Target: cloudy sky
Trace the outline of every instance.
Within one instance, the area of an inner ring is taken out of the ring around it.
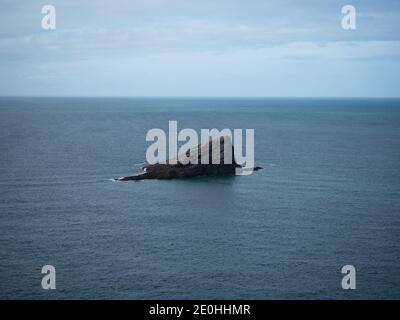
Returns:
[[[280,97],[321,96],[336,97],[362,96],[387,97],[400,96],[400,0],[394,0],[291,0],[86,0],[0,0],[0,95],[103,96],[267,96]],[[343,30],[341,26],[341,7],[348,3],[357,9],[357,30]],[[46,3],[56,7],[57,30],[43,30],[41,26],[42,16],[41,9]]]

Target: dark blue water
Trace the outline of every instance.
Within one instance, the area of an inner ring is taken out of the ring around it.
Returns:
[[[0,98],[0,298],[107,298],[218,299],[400,298],[400,100],[329,99],[214,99]],[[132,174],[139,163],[144,162],[147,143],[144,138],[148,130],[156,127],[167,129],[169,120],[178,120],[178,128],[255,128],[255,163],[266,168],[250,176],[226,178],[203,178],[188,180],[126,182],[111,182],[110,178]],[[341,266],[353,264],[357,271],[357,289],[344,291],[341,287]],[[41,289],[41,267],[47,264],[55,265],[57,273],[57,290]]]

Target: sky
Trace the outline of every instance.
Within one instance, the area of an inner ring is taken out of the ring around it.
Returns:
[[[400,97],[400,0],[291,0],[86,0],[0,0],[0,96],[209,96],[274,97]],[[344,30],[341,25],[342,7],[349,4],[356,8],[356,30]],[[42,29],[42,5],[51,4],[56,8],[56,30]]]

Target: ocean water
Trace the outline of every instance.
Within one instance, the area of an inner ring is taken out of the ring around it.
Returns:
[[[0,98],[0,298],[5,299],[105,299],[376,299],[400,298],[400,99],[243,99],[105,98]],[[255,128],[255,164],[265,168],[249,176],[162,181],[114,182],[110,178],[133,174],[145,159],[147,130],[154,128],[167,129],[169,120],[178,120],[178,128]],[[341,289],[341,267],[348,264],[355,265],[357,290]],[[41,268],[48,263],[56,267],[57,290],[43,290]]]

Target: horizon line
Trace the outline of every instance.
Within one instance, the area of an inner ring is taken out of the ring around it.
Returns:
[[[221,96],[198,96],[194,95],[188,96],[175,96],[171,95],[167,96],[159,95],[139,96],[131,95],[0,95],[0,98],[133,98],[131,99],[138,98],[169,99],[167,98],[174,99],[400,99],[400,96]]]

